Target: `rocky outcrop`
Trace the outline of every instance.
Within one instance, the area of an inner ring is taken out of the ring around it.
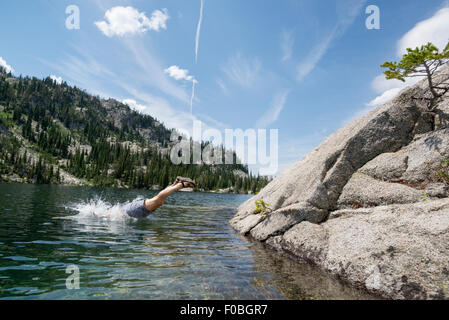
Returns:
[[[396,98],[334,133],[306,156],[281,173],[258,194],[241,205],[229,224],[239,232],[308,260],[350,282],[387,297],[396,298],[430,298],[447,297],[442,285],[448,285],[443,278],[449,254],[444,233],[449,216],[448,199],[439,200],[449,196],[447,185],[440,181],[436,173],[441,168],[443,159],[449,156],[449,97],[439,103],[434,114],[428,112],[425,104],[415,97],[426,95],[426,83],[423,81],[411,87],[404,89]],[[254,215],[255,202],[262,199],[271,206],[272,212],[267,215]],[[437,77],[449,77],[449,68],[445,68]],[[426,253],[426,249],[436,249],[430,254]],[[434,226],[438,232],[432,232]]]
[[[400,183],[394,183],[378,180],[362,173],[355,172],[344,188],[342,193],[338,201],[338,208],[348,208],[369,207],[381,205],[400,203],[411,203],[419,201],[425,197],[425,192]]]
[[[386,297],[396,299],[410,299],[447,298],[449,294],[449,198],[412,204],[381,206],[372,208],[348,209],[333,212],[325,223],[317,224],[306,222],[297,224],[283,235],[268,239],[267,244],[279,249],[283,249],[311,262],[330,272],[339,276],[355,286],[362,287]]]
[[[270,183],[255,197],[250,199],[240,206],[236,215],[231,221],[231,225],[242,233],[252,229],[252,236],[259,240],[265,240],[268,236],[276,234],[298,222],[297,216],[301,216],[301,220],[312,220],[319,222],[325,219],[329,210],[335,209],[337,201],[344,187],[355,171],[380,154],[387,152],[395,152],[412,141],[417,123],[425,109],[411,97],[419,93],[420,87],[414,87],[409,89],[392,101],[380,107],[358,120],[339,130],[329,137],[314,150],[283,172]],[[253,218],[254,202],[261,199],[270,204],[277,217],[284,217],[284,223],[279,223],[274,219],[267,219],[264,223],[265,227],[273,231],[269,234],[260,232],[261,228],[254,228],[262,220]],[[315,211],[310,217],[307,213],[311,207],[324,213],[317,219]],[[277,210],[294,205],[294,210],[289,210],[287,214]],[[277,224],[276,228],[270,224]]]
[[[365,206],[373,206],[389,204],[410,203],[416,202],[431,198],[440,198],[449,196],[443,183],[438,183],[437,172],[441,169],[442,161],[449,156],[449,127],[415,136],[414,140],[407,146],[394,153],[385,153],[380,155],[366,164],[354,174],[343,189],[338,201],[338,208]]]

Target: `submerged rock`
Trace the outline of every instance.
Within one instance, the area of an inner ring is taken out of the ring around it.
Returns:
[[[449,197],[447,185],[439,180],[437,173],[445,157],[449,158],[449,96],[439,103],[434,114],[429,113],[424,103],[415,98],[425,94],[426,82],[422,81],[404,90],[394,99],[347,125],[330,136],[306,156],[281,173],[258,194],[241,205],[230,222],[231,226],[242,234],[246,234],[275,248],[288,251],[299,257],[307,260],[351,283],[390,298],[416,299],[447,298],[446,288],[449,284],[449,249],[447,232],[449,227]],[[258,199],[270,204],[271,213],[266,216],[253,214]],[[449,78],[449,67],[445,69],[436,76]]]

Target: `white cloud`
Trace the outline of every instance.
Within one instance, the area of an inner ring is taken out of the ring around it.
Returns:
[[[382,75],[379,75],[372,81],[371,86],[374,90],[375,92],[379,94],[391,89],[400,87],[404,87],[406,86],[404,82],[399,80],[393,79],[387,80],[384,74],[380,74]]]
[[[127,105],[132,109],[139,112],[144,112],[146,110],[146,106],[142,105],[143,104],[138,104],[135,100],[131,99],[126,99],[121,102]]]
[[[438,11],[430,18],[422,21],[418,23],[399,40],[397,47],[397,55],[401,56],[406,52],[406,48],[411,48],[413,49],[417,47],[431,42],[440,49],[444,49],[449,40],[449,6]]]
[[[281,46],[282,56],[281,61],[285,62],[291,59],[293,50],[294,42],[294,35],[293,31],[289,31],[283,30],[281,36]]]
[[[62,83],[62,77],[58,77],[54,75],[50,75],[50,78],[54,81],[59,85]]]
[[[417,78],[413,78],[409,79],[405,82],[399,80],[393,79],[387,80],[384,74],[381,74],[374,78],[371,84],[372,89],[379,95],[369,102],[364,105],[370,108],[366,109],[369,111],[372,108],[387,102],[393,98],[404,88],[410,85],[415,83],[421,79]]]
[[[105,21],[98,21],[94,24],[108,37],[117,36],[121,37],[127,34],[133,34],[144,33],[150,30],[159,31],[162,29],[166,29],[166,22],[169,18],[167,9],[157,10],[153,11],[150,19],[143,13],[132,7],[127,7],[117,6],[106,11],[105,16]]]
[[[391,79],[387,80],[384,74],[381,74],[374,79],[371,84],[372,88],[378,95],[378,96],[366,104],[366,106],[372,108],[385,103],[389,101],[395,97],[401,90],[408,86],[415,84],[421,80],[420,78],[408,78],[405,82],[395,79]]]
[[[261,118],[257,121],[256,126],[258,128],[265,128],[276,121],[278,118],[280,114],[283,109],[287,99],[288,93],[289,95],[289,90],[284,89],[279,92],[274,96],[270,107]]]
[[[222,67],[223,72],[227,75],[230,80],[239,85],[243,87],[251,87],[258,78],[259,72],[261,68],[261,64],[258,58],[254,58],[250,60],[245,58],[239,53],[238,53],[229,59],[226,65]]]
[[[0,58],[0,66],[4,68],[6,72],[7,73],[14,72],[14,69],[9,65],[7,63],[1,56]]]
[[[397,57],[399,58],[406,52],[406,48],[415,48],[424,44],[431,42],[441,49],[443,50],[449,40],[449,8],[443,8],[438,11],[430,18],[419,22],[398,41],[397,46]],[[366,107],[360,111],[357,115],[362,115],[377,106],[387,102],[394,98],[403,88],[414,84],[423,79],[418,77],[406,79],[406,82],[394,79],[387,80],[383,74],[376,77],[372,83],[372,87],[378,96],[366,104]]]
[[[343,120],[341,124],[345,125],[356,119],[360,118],[372,110],[376,107],[388,102],[397,96],[401,90],[408,86],[412,85],[416,83],[421,79],[417,78],[413,78],[409,79],[405,82],[393,80],[387,80],[384,75],[379,75],[373,80],[372,85],[373,89],[379,94],[378,96],[367,103],[365,103],[365,106],[354,113],[348,118]]]
[[[386,91],[381,94],[371,101],[366,104],[366,106],[370,107],[374,107],[385,103],[389,101],[395,97],[401,90],[403,88],[398,87],[397,88],[393,88]]]
[[[168,74],[168,75],[176,80],[183,80],[190,81],[196,83],[197,83],[197,80],[192,76],[188,74],[190,72],[186,69],[182,69],[179,67],[175,65],[172,66],[164,70],[164,73]]]

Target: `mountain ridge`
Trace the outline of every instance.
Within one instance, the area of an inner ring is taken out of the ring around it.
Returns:
[[[66,82],[58,84],[49,77],[41,80],[34,77],[17,77],[0,69],[0,181],[86,185],[157,189],[165,187],[177,176],[182,175],[194,178],[200,191],[213,191],[226,190],[239,193],[257,193],[268,181],[268,177],[253,176],[246,165],[235,163],[230,165],[188,164],[174,165],[169,158],[170,147],[175,143],[169,140],[174,129],[169,129],[157,119],[149,115],[139,113],[123,103],[114,99],[104,99],[89,94],[80,88],[68,86]],[[210,142],[201,142],[202,148]]]

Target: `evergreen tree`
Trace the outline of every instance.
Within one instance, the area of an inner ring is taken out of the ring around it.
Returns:
[[[237,155],[233,151],[234,164],[228,165],[185,164],[173,165],[168,154],[160,151],[171,146],[170,138],[172,131],[168,129],[155,118],[132,111],[128,107],[114,100],[101,100],[97,97],[92,97],[76,87],[70,87],[64,82],[60,86],[49,78],[42,80],[26,77],[17,78],[17,83],[11,84],[5,79],[13,76],[0,73],[0,105],[4,106],[4,112],[8,114],[8,123],[0,122],[0,173],[9,175],[15,173],[29,182],[42,183],[60,183],[62,170],[66,171],[75,177],[84,179],[95,185],[106,186],[121,184],[136,188],[150,188],[155,185],[165,187],[174,180],[176,176],[188,176],[196,180],[198,190],[213,190],[233,187],[237,192],[258,191],[269,181],[258,180],[249,173],[247,166],[236,163]],[[18,129],[23,139],[19,140],[7,133],[10,127]],[[227,151],[221,146],[223,161]],[[202,142],[203,149],[209,142]],[[242,173],[248,177],[241,178]],[[131,144],[137,147],[130,148]],[[236,169],[240,174],[235,174]]]

